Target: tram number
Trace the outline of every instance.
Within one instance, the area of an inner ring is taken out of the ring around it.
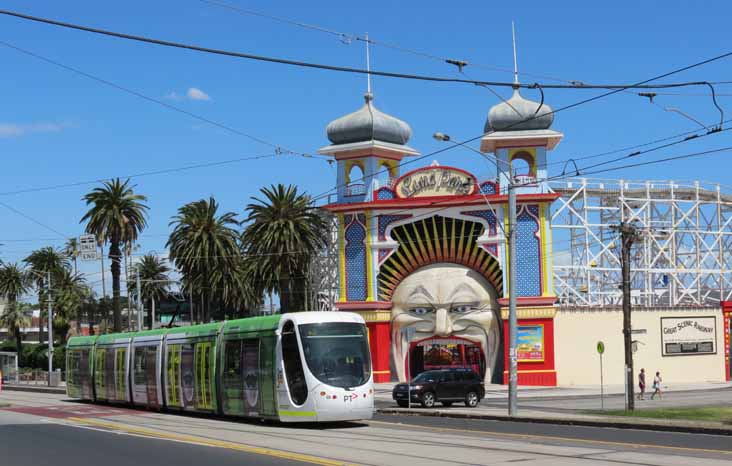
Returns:
[[[344,403],[347,402],[351,402],[358,398],[358,394],[354,393],[350,394],[344,395],[344,400],[343,398]]]

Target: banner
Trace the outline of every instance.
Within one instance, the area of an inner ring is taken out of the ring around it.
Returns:
[[[544,351],[544,327],[542,323],[537,325],[524,325],[518,326],[517,337],[517,358],[519,362],[541,362],[545,360]]]
[[[706,354],[716,354],[716,317],[713,316],[702,317],[661,318],[662,356],[668,356]]]

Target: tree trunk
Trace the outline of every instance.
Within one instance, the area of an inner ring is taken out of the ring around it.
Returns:
[[[22,336],[20,327],[15,327],[14,331],[15,335],[16,343],[16,349],[18,361],[20,361],[20,360],[22,353]]]
[[[113,288],[112,299],[114,322],[114,332],[120,332],[122,328],[120,293],[120,249],[119,240],[116,238],[112,238],[109,251],[109,258],[111,262],[112,288]]]

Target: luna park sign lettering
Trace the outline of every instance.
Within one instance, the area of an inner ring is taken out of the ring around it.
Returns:
[[[437,167],[417,170],[402,177],[398,182],[395,188],[398,196],[404,198],[446,196],[452,195],[456,196],[473,194],[476,186],[476,179],[472,175],[457,169],[445,167]]]

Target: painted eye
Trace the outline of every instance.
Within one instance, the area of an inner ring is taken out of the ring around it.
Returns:
[[[476,308],[472,305],[470,304],[466,304],[464,305],[457,305],[451,308],[451,312],[453,313],[462,314],[468,313],[474,310]]]
[[[410,313],[411,312],[417,315],[425,315],[429,313],[433,312],[433,309],[428,307],[415,307],[410,309]]]

